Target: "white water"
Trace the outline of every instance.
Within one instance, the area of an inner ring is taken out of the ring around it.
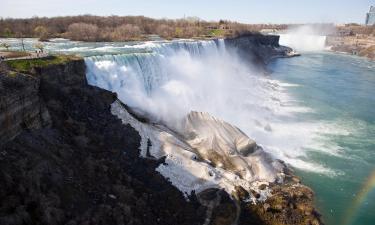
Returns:
[[[286,34],[280,34],[280,42],[279,40],[280,45],[282,45],[290,47],[300,52],[313,51],[321,51],[325,49],[326,47],[326,36],[320,35],[309,34],[295,33],[290,33]]]
[[[326,48],[326,38],[325,34],[330,32],[326,29],[323,29],[315,26],[309,25],[303,25],[289,28],[285,33],[279,34],[280,38],[279,42],[281,46],[282,45],[288,46],[292,48],[297,51],[302,52],[321,51]]]
[[[319,124],[313,124],[297,121],[298,113],[308,113],[311,109],[300,107],[298,103],[287,94],[284,87],[293,84],[284,84],[253,72],[250,67],[235,55],[226,51],[223,41],[207,41],[189,42],[157,43],[148,43],[131,48],[143,48],[151,53],[137,53],[118,55],[97,56],[86,58],[86,62],[88,70],[87,77],[90,84],[116,92],[120,100],[150,117],[155,121],[166,125],[176,130],[180,129],[182,119],[191,111],[209,112],[213,116],[220,118],[238,127],[273,155],[298,168],[315,172],[330,174],[330,169],[318,164],[309,161],[306,155],[305,147],[311,145],[315,135],[315,131],[321,128]]]

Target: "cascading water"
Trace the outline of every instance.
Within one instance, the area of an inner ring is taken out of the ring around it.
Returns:
[[[295,33],[291,33],[289,34],[280,34],[280,39],[279,43],[282,45],[288,46],[300,52],[311,51],[321,51],[325,49],[326,47],[326,36],[321,35],[305,34]]]
[[[88,70],[87,75],[89,83],[117,93],[120,100],[139,112],[146,114],[154,121],[168,126],[176,130],[180,129],[181,120],[192,110],[196,111],[207,112],[238,127],[264,147],[266,151],[298,168],[309,170],[316,172],[333,173],[329,169],[306,159],[305,146],[309,145],[314,136],[314,131],[321,125],[317,124],[309,124],[296,120],[296,114],[309,112],[310,109],[301,107],[285,92],[284,87],[290,84],[281,83],[256,73],[234,53],[226,50],[223,40],[217,41],[183,41],[168,43],[148,43],[130,47],[133,48],[143,49],[144,53],[137,53],[87,57],[86,62]]]
[[[291,27],[283,33],[279,34],[280,38],[279,42],[281,46],[282,45],[288,46],[299,52],[312,52],[321,51],[326,49],[326,34],[331,33],[332,28],[326,27],[326,28],[309,25],[303,25],[301,26]]]

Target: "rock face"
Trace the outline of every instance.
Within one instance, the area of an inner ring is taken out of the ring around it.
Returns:
[[[229,38],[225,39],[225,43],[227,47],[229,47],[238,52],[239,55],[248,61],[254,63],[258,65],[264,65],[268,63],[272,59],[278,57],[288,57],[292,56],[293,50],[288,47],[279,45],[279,36],[275,35],[250,34],[249,34],[233,38]]]
[[[50,125],[50,119],[49,114],[39,95],[40,80],[34,77],[24,74],[10,73],[6,71],[0,71],[0,141],[0,145],[16,136],[26,129],[38,129]]]
[[[302,185],[299,180],[290,170],[286,169],[285,172],[286,176],[285,181],[281,184],[272,183],[270,187],[271,191],[271,196],[265,200],[262,204],[254,204],[244,201],[240,201],[241,209],[240,224],[269,225],[283,225],[287,224],[310,225],[316,225],[323,224],[320,218],[320,214],[315,209],[312,203],[314,199],[314,194],[312,190],[306,186]],[[237,199],[244,199],[244,195],[243,191],[237,191]]]
[[[269,183],[272,196],[266,200],[253,204],[252,198],[261,198],[257,192],[250,193],[239,186],[231,193],[216,189],[209,189],[197,194],[193,193],[186,199],[184,195],[159,173],[155,169],[166,163],[165,159],[140,158],[140,134],[111,113],[111,105],[117,98],[115,94],[95,87],[88,86],[85,77],[85,65],[83,60],[73,60],[65,64],[32,69],[31,75],[20,74],[7,71],[0,74],[2,87],[13,91],[14,96],[2,89],[0,99],[1,105],[1,114],[14,116],[9,124],[1,123],[0,132],[4,134],[13,133],[2,140],[0,146],[0,225],[43,224],[49,225],[60,224],[78,225],[89,224],[176,225],[214,224],[219,225],[242,224],[322,224],[312,205],[313,197],[312,191],[299,183],[297,179],[285,171],[287,182],[281,184]],[[239,149],[244,149],[244,155],[253,150],[253,143],[247,139],[238,143]],[[267,188],[260,184],[259,189]],[[147,142],[147,150],[151,148]],[[30,123],[28,118],[33,118]]]
[[[83,59],[65,64],[36,70],[30,82],[40,82],[40,87],[32,89],[39,98],[39,103],[44,103],[51,117],[51,126],[43,127],[39,129],[25,129],[14,139],[0,146],[0,225],[33,224],[148,224],[203,224],[206,208],[198,203],[193,195],[188,203],[181,193],[159,174],[154,170],[161,162],[139,158],[139,135],[133,128],[123,125],[110,111],[110,104],[117,98],[114,94],[97,88],[88,86],[85,79],[85,68]],[[2,103],[4,97],[0,96]]]

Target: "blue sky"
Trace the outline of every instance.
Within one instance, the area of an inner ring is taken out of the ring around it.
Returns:
[[[368,10],[370,5],[375,5],[375,0],[239,0],[235,1],[223,0],[116,0],[1,0],[0,5],[0,17],[11,17],[22,18],[36,16],[59,16],[85,14],[106,15],[142,15],[155,18],[181,18],[185,16],[197,16],[206,20],[214,20],[225,19],[248,23],[306,23],[323,22],[346,23],[351,22],[364,23],[365,14]]]

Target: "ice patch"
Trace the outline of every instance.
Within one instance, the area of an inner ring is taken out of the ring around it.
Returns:
[[[111,105],[111,112],[120,118],[124,124],[129,124],[138,131],[142,139],[140,148],[141,156],[147,157],[149,153],[152,157],[159,158],[166,156],[165,163],[160,165],[156,170],[165,177],[169,179],[172,183],[175,186],[186,195],[190,195],[191,191],[199,192],[209,188],[217,188],[224,189],[229,193],[235,190],[235,186],[241,186],[249,191],[257,188],[260,181],[268,183],[283,179],[283,172],[284,165],[273,159],[260,148],[256,147],[255,143],[237,128],[223,121],[211,116],[207,113],[192,112],[182,124],[184,133],[177,133],[162,125],[150,124],[140,122],[136,119],[124,109],[120,102],[116,101]],[[151,147],[147,144],[150,139]]]

